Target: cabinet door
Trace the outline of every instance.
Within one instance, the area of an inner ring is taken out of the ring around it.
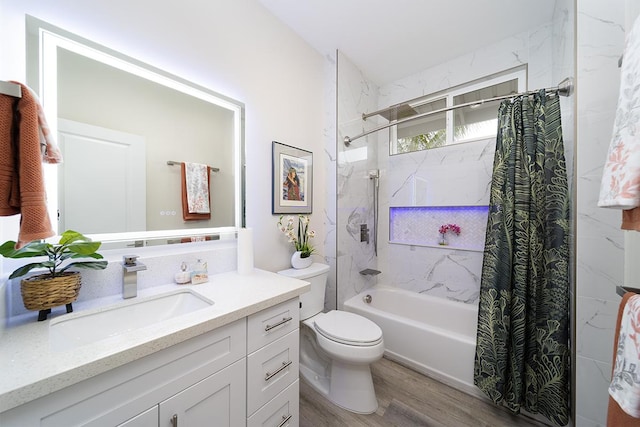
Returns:
[[[159,404],[159,427],[173,427],[178,426],[183,427],[196,426],[201,427],[212,426],[221,427],[225,426],[234,427],[246,424],[246,408],[245,404],[246,388],[246,359],[241,359],[230,366],[210,376]]]
[[[142,413],[123,423],[118,425],[118,427],[156,427],[158,424],[158,420],[159,410],[157,405]]]

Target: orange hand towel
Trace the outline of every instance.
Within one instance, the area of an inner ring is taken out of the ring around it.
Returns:
[[[0,216],[6,216],[21,214],[18,247],[32,240],[44,239],[55,235],[48,215],[40,146],[40,128],[38,120],[38,103],[26,86],[22,85],[22,98],[16,98],[6,95],[0,95]]]

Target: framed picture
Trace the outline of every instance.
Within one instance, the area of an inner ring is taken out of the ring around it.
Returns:
[[[273,141],[272,146],[272,214],[295,214],[312,213],[313,153],[308,151]]]

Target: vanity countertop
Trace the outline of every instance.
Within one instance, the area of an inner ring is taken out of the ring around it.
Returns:
[[[29,321],[11,322],[0,339],[0,413],[148,355],[295,297],[309,290],[310,285],[306,282],[256,269],[251,275],[238,275],[235,271],[209,276],[209,282],[196,285],[164,285],[138,291],[138,299],[187,287],[214,302],[212,306],[149,326],[74,349],[55,351],[50,348],[49,337],[50,320],[36,322],[37,312],[30,313]],[[109,305],[122,301],[121,295],[108,298],[74,304],[74,313],[80,313],[97,305]]]

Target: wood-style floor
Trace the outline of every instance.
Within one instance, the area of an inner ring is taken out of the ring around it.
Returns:
[[[340,426],[357,427],[393,426],[400,427],[418,426],[439,427],[502,427],[523,426],[544,427],[544,424],[523,416],[512,416],[507,410],[452,388],[384,358],[372,365],[372,373],[379,406],[375,413],[368,415],[358,415],[342,409],[330,403],[301,379],[300,384],[300,427]]]

